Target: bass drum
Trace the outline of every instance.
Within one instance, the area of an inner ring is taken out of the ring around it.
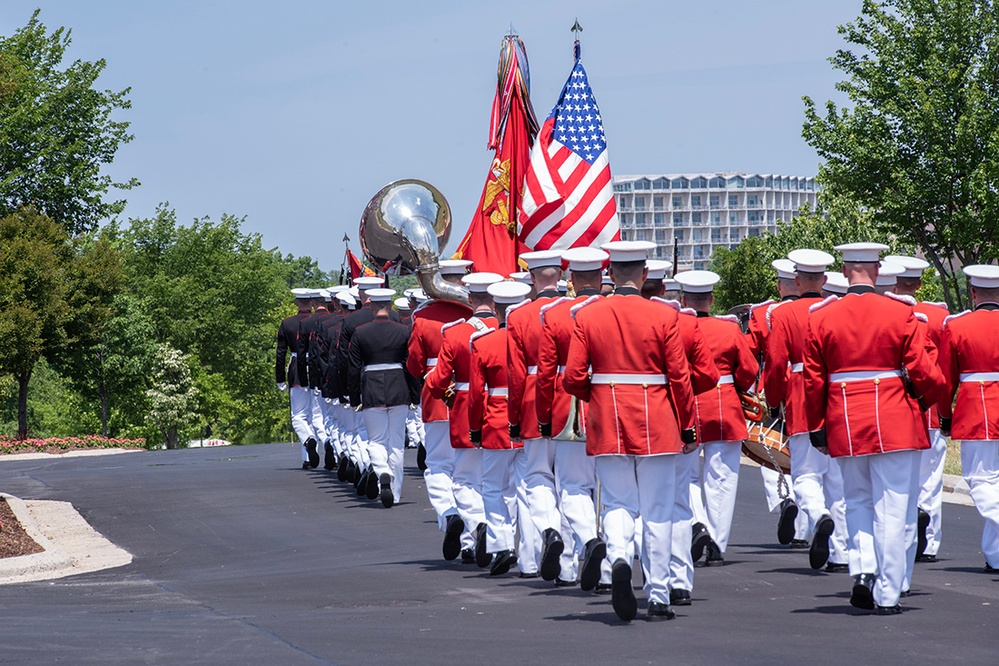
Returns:
[[[761,465],[773,469],[775,462],[783,473],[790,474],[790,454],[787,439],[781,432],[780,421],[767,424],[749,422],[748,426],[749,434],[742,447],[742,451],[747,457]]]

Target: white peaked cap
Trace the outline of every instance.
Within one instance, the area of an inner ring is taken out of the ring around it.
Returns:
[[[396,308],[400,310],[409,310],[410,308],[409,301],[408,297],[399,297],[401,298],[396,298],[393,302]]]
[[[410,288],[403,291],[403,296],[404,296],[408,298],[412,296],[412,295],[416,290],[416,288]]]
[[[355,298],[348,292],[341,292],[336,295],[337,300],[345,306],[353,307],[356,303]]]
[[[372,289],[367,289],[366,293],[370,301],[375,302],[391,302],[396,295],[396,290],[379,288],[374,288]]]
[[[333,295],[350,289],[350,285],[335,285],[326,288],[326,291]]]
[[[647,279],[652,280],[665,280],[666,272],[672,268],[672,262],[661,260],[651,260],[651,259],[646,262],[648,272],[647,275]]]
[[[644,261],[648,259],[648,253],[656,247],[655,243],[647,241],[612,241],[601,245],[601,248],[609,253],[611,262],[631,262]]]
[[[462,283],[466,285],[470,292],[475,293],[486,293],[489,285],[499,282],[504,280],[503,276],[495,273],[483,272],[467,274],[461,279]]]
[[[521,282],[504,280],[490,284],[487,288],[488,293],[492,296],[495,303],[500,304],[513,304],[522,302],[531,290],[531,287]]]
[[[799,249],[791,251],[788,255],[788,259],[795,264],[796,272],[803,273],[824,273],[827,267],[835,262],[834,257],[824,251],[811,249]]]
[[[557,291],[564,294],[568,292],[568,281],[564,280],[558,280],[557,285]]]
[[[415,300],[419,303],[422,303],[430,299],[422,288],[411,290],[410,297]]]
[[[869,242],[859,242],[839,245],[833,248],[841,253],[844,262],[867,263],[877,263],[880,258],[880,253],[889,249],[887,245]]]
[[[320,290],[320,291],[325,301],[331,301],[332,299],[332,292],[326,289],[325,289]]]
[[[570,271],[582,272],[599,270],[603,268],[603,263],[609,259],[609,254],[602,250],[590,247],[579,247],[569,249],[562,253],[562,260],[568,262]]]
[[[675,290],[681,290],[681,285],[677,280],[673,278],[663,278],[663,285],[664,291]]]
[[[826,282],[823,286],[822,289],[829,292],[841,295],[846,294],[849,287],[849,283],[846,277],[840,272],[831,271],[825,273],[826,278]]]
[[[473,262],[469,260],[446,259],[438,262],[439,268],[439,272],[444,275],[452,275],[456,274],[460,275],[464,275]]]
[[[525,271],[519,272],[510,273],[509,277],[514,280],[528,285],[532,285],[533,281],[532,277],[529,271]]]
[[[295,296],[296,299],[307,299],[311,298],[311,290],[304,288],[294,288],[296,289],[291,289],[291,293]]]
[[[720,276],[712,271],[698,270],[677,273],[674,278],[682,287],[683,292],[688,293],[711,293],[716,283],[720,281]]]
[[[772,267],[777,271],[778,278],[785,279],[794,280],[796,276],[795,266],[794,262],[788,259],[778,259],[771,262]]]
[[[518,258],[527,265],[528,270],[532,270],[547,267],[561,267],[562,257],[562,251],[558,250],[547,250],[543,251],[535,251],[522,253]]]
[[[358,287],[354,286],[349,289],[348,292],[352,297],[356,300],[360,298],[360,291]]]
[[[969,278],[971,286],[986,289],[991,289],[999,287],[999,266],[989,265],[972,265],[963,267],[963,272]]]
[[[614,285],[614,280],[610,277],[609,273],[606,272],[602,274],[601,285]]]
[[[897,277],[910,278],[921,278],[924,270],[928,268],[930,264],[925,260],[913,257],[898,255],[889,255],[885,257],[885,261],[900,265],[906,270]]]
[[[384,282],[384,278],[373,276],[367,276],[363,277],[360,277],[353,279],[353,285],[361,289],[370,289],[380,287]]]
[[[904,267],[895,263],[887,261],[880,261],[879,274],[876,281],[876,286],[891,286],[897,284],[897,277],[905,271]]]

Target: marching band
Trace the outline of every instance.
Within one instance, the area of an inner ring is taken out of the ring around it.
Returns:
[[[744,441],[765,429],[750,407],[770,408],[765,430],[776,434],[762,465],[770,511],[779,511],[777,540],[787,546],[807,548],[811,568],[849,573],[850,605],[881,615],[897,615],[912,587],[915,561],[934,561],[940,545],[943,462],[949,436],[960,441],[963,472],[985,524],[982,540],[986,571],[999,569],[999,291],[999,266],[966,266],[975,309],[950,316],[944,305],[914,300],[926,262],[914,257],[881,256],[889,248],[873,242],[839,245],[842,272],[828,271],[837,259],[826,252],[800,248],[775,264],[781,300],[748,307],[744,318],[710,315],[717,273],[687,270],[667,279],[670,263],[648,259],[651,242],[613,241],[596,248],[527,252],[520,257],[527,271],[510,277],[474,271],[471,261],[441,260],[437,268],[443,283],[463,287],[468,303],[409,289],[402,299],[375,277],[355,278],[353,288],[293,289],[298,311],[278,329],[276,381],[289,395],[304,470],[323,466],[388,509],[402,499],[404,442],[420,447],[419,462],[442,537],[442,557],[487,568],[493,577],[510,573],[610,595],[613,611],[625,622],[638,616],[633,567],[641,567],[648,621],[674,619],[673,606],[692,604],[695,563],[723,566],[732,523]],[[565,266],[569,293],[559,293]]]

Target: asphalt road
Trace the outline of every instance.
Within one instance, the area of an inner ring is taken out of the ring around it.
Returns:
[[[812,663],[995,663],[999,644],[999,576],[985,574],[979,545],[982,521],[973,508],[945,504],[943,545],[938,563],[918,564],[911,597],[903,600],[904,614],[892,617],[871,616],[849,607],[849,575],[811,571],[806,552],[776,546],[774,517],[766,513],[759,473],[755,468],[742,468],[738,505],[725,567],[697,568],[693,606],[681,608],[675,622],[648,623],[640,619],[628,625],[617,620],[606,597],[509,575],[497,579],[472,566],[442,561],[439,535],[412,452],[408,452],[403,502],[388,511],[323,470],[301,471],[297,445],[275,445],[154,452],[102,457],[0,462],[0,489],[21,498],[71,501],[94,528],[135,556],[127,567],[56,580],[0,587],[0,663],[408,664],[467,664]]]

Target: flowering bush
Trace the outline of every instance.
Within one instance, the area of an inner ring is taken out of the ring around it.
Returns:
[[[57,437],[38,439],[27,439],[21,440],[5,435],[0,435],[0,454],[25,452],[30,451],[43,451],[55,449],[67,450],[84,449],[131,448],[145,448],[145,439],[109,438],[93,435],[89,435],[77,437]]]

